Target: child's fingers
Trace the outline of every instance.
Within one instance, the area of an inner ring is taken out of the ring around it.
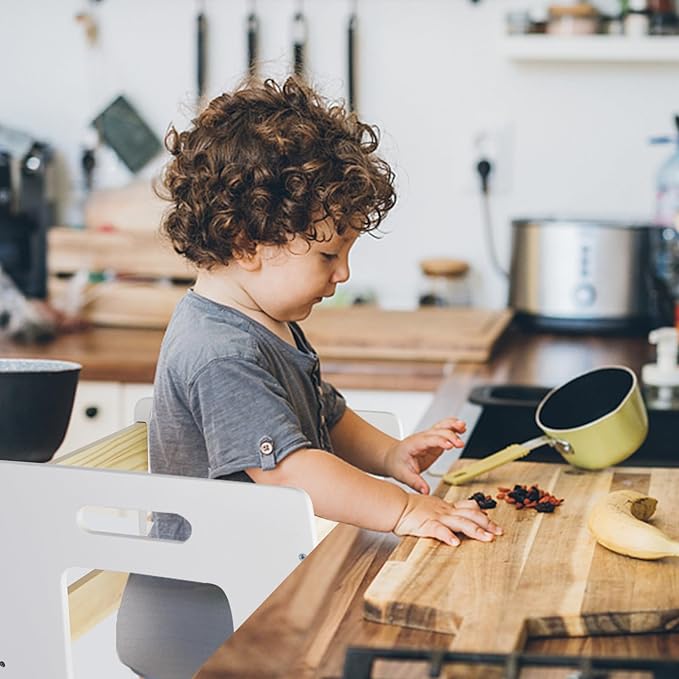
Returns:
[[[466,429],[466,422],[457,418],[452,417],[441,420],[437,423],[433,425],[432,429],[450,429],[459,433],[463,433]]]
[[[421,451],[426,449],[438,447],[439,448],[448,449],[452,447],[463,447],[464,445],[463,441],[458,437],[454,435],[434,432],[424,432],[416,442],[417,449]]]
[[[494,533],[481,527],[478,522],[461,514],[462,511],[469,511],[467,510],[461,510],[454,514],[444,514],[439,517],[439,521],[452,530],[456,532],[460,532],[473,539],[486,542],[492,541],[496,537]]]
[[[478,509],[478,503],[474,500],[462,500],[453,502],[452,507],[456,509]],[[483,512],[483,510],[478,510]]]
[[[426,537],[431,537],[451,546],[459,546],[460,540],[451,529],[442,523],[434,520],[427,522],[424,528]]]
[[[492,521],[488,515],[477,507],[475,508],[468,508],[456,507],[451,515],[456,516],[461,516],[475,523],[484,530],[493,534],[494,535],[500,535],[504,532],[496,523]]]
[[[413,471],[408,470],[403,472],[399,479],[415,490],[425,495],[429,493],[430,489],[426,481],[417,473]]]
[[[458,432],[451,429],[440,427],[435,427],[423,433],[437,435],[454,440],[461,440]]]

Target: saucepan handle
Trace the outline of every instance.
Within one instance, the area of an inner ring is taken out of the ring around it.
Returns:
[[[476,461],[462,469],[456,470],[445,475],[442,479],[452,485],[459,485],[493,469],[526,456],[530,452],[535,449],[544,445],[553,445],[556,443],[550,436],[541,436],[519,444],[512,444],[501,450],[487,457]]]

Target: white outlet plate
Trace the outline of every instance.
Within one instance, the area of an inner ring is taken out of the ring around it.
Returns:
[[[477,125],[472,134],[467,138],[467,142],[459,152],[459,190],[464,193],[480,193],[480,177],[476,168],[480,159],[485,158],[491,162],[492,170],[489,180],[490,194],[505,194],[510,192],[512,184],[514,149],[514,126],[510,123],[487,122],[489,123]]]

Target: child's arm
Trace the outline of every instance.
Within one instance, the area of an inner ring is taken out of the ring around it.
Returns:
[[[502,532],[472,500],[451,505],[438,498],[407,493],[394,484],[372,477],[333,455],[321,450],[311,449],[300,449],[284,458],[274,469],[265,471],[259,468],[246,469],[248,475],[257,483],[291,486],[304,489],[311,497],[315,513],[319,516],[373,530],[431,537],[452,545],[460,544],[454,530],[483,541],[489,541]]]
[[[458,435],[466,430],[465,423],[455,418],[449,418],[434,425],[431,429],[411,435],[400,441],[385,434],[368,423],[347,407],[344,414],[330,432],[334,450],[338,455],[351,464],[370,473],[392,477],[425,494],[429,492],[429,487],[420,474],[432,464],[444,450],[464,445]]]

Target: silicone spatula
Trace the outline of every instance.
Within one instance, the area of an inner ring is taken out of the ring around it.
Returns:
[[[493,469],[526,456],[529,452],[543,445],[551,445],[554,440],[547,436],[542,436],[530,440],[520,444],[512,444],[501,450],[485,458],[483,458],[461,469],[450,472],[443,477],[444,481],[452,485],[459,485]]]

